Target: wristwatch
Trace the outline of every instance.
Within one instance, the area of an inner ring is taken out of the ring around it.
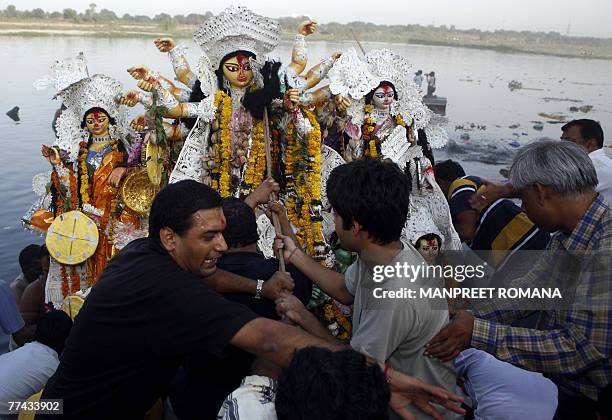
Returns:
[[[258,279],[257,282],[256,288],[256,292],[254,298],[257,299],[261,299],[262,295],[263,289],[264,280]]]

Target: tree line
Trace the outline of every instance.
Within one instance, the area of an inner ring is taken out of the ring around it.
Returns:
[[[460,44],[471,43],[476,45],[502,41],[511,42],[517,45],[534,43],[541,44],[565,44],[578,46],[585,45],[607,49],[612,48],[612,38],[578,37],[566,36],[554,31],[544,32],[502,30],[484,31],[477,29],[460,30],[452,26],[421,25],[417,23],[402,25],[385,25],[363,22],[352,22],[345,24],[331,22],[318,25],[318,35],[324,38],[342,40],[353,39],[353,32],[364,40],[396,41],[400,42],[419,41],[435,44]],[[186,25],[198,25],[213,15],[209,10],[203,14],[196,13],[171,15],[166,13],[159,13],[154,16],[125,14],[118,16],[114,11],[104,8],[98,10],[96,3],[91,3],[87,9],[80,12],[71,8],[66,8],[61,11],[49,12],[39,8],[28,10],[18,10],[13,4],[0,11],[0,21],[10,21],[29,20],[73,23],[124,24],[147,24],[160,25],[166,30]],[[278,19],[284,31],[290,33],[306,17],[283,17]]]

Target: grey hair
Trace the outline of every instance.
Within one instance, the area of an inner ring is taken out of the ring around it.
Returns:
[[[571,142],[567,141],[541,140],[530,144],[521,148],[515,157],[510,169],[509,180],[516,189],[521,189],[536,184],[550,187],[559,194],[566,195],[574,195],[593,191],[599,182],[592,162],[584,148]]]

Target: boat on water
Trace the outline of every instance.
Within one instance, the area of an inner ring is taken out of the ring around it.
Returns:
[[[427,96],[427,95],[423,97],[423,103],[433,112],[439,115],[446,116],[447,97],[436,96],[432,95],[433,96]]]

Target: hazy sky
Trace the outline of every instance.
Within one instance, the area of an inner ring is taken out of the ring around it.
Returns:
[[[0,0],[0,8],[4,9],[8,4],[15,4],[19,10],[39,8],[51,11],[73,8],[79,11],[86,9],[91,2],[95,3],[99,9],[107,8],[121,15],[125,13],[154,15],[163,12],[175,14],[203,13],[209,10],[216,13],[230,4],[242,4],[261,14],[273,17],[297,15],[309,15],[323,23],[333,21],[344,23],[352,21],[369,21],[382,24],[401,24],[416,23],[426,25],[454,25],[462,29],[476,28],[486,30],[499,29],[556,31],[565,34],[570,26],[570,35],[612,37],[612,26],[609,21],[612,16],[612,0],[421,0],[417,1],[375,0],[243,0],[239,2],[200,0],[61,0],[51,2],[47,0]]]

